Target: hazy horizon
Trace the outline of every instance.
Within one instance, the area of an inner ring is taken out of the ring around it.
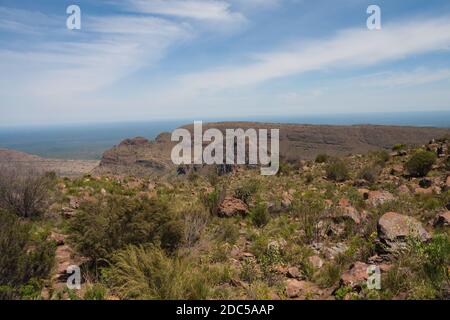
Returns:
[[[103,152],[127,138],[142,136],[149,139],[153,139],[161,132],[169,132],[182,125],[190,124],[195,120],[201,120],[205,122],[226,121],[246,121],[324,125],[356,125],[360,124],[379,125],[423,126],[432,127],[450,127],[450,112],[405,112],[403,113],[362,113],[331,115],[311,115],[299,117],[290,117],[280,116],[252,118],[241,117],[237,118],[193,119],[166,120],[102,123],[90,123],[50,126],[0,128],[0,148],[12,149],[50,158],[87,160],[100,159]]]

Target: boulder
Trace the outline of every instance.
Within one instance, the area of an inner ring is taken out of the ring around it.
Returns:
[[[450,211],[445,211],[447,212],[438,215],[435,220],[434,225],[435,227],[446,226],[446,227],[450,226]]]
[[[387,202],[395,200],[395,197],[390,192],[386,191],[370,191],[367,196],[367,200],[370,205],[375,206],[381,205]]]
[[[299,269],[296,267],[291,267],[290,268],[289,267],[287,271],[287,275],[289,278],[293,278],[296,279],[301,277],[301,275]]]
[[[288,279],[286,287],[286,291],[287,297],[293,299],[293,298],[302,299],[312,299],[317,298],[321,295],[321,290],[314,284],[310,282],[306,281],[302,281],[294,279]]]
[[[242,200],[236,198],[230,197],[226,197],[222,203],[220,204],[218,212],[220,216],[227,217],[231,217],[239,215],[245,215],[249,214],[248,207]]]
[[[417,187],[419,188],[415,188],[414,193],[418,195],[422,194],[427,195],[427,194],[431,194],[433,193],[433,189],[431,188],[425,188]]]
[[[316,269],[321,269],[324,263],[323,261],[319,256],[315,255],[316,256],[310,256],[308,259],[309,263]]]
[[[50,240],[56,242],[56,245],[59,246],[60,246],[65,244],[65,240],[66,236],[62,234],[52,231],[49,237]]]
[[[378,235],[380,240],[390,248],[394,250],[398,247],[405,243],[408,237],[417,237],[422,241],[426,241],[430,239],[430,237],[419,221],[412,217],[393,212],[387,212],[378,220]]]
[[[356,262],[352,265],[351,265],[350,269],[343,273],[340,280],[341,285],[346,286],[353,288],[360,286],[367,281],[368,277],[368,271],[369,265],[365,263],[361,262]]]

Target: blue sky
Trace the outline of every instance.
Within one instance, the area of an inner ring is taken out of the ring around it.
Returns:
[[[0,126],[15,125],[190,118],[202,119],[228,117],[298,116],[304,114],[330,114],[354,112],[384,112],[450,110],[450,2],[445,0],[399,0],[395,1],[333,0],[87,0],[80,1],[42,0],[0,0]],[[82,29],[71,31],[66,28],[66,8],[73,3],[79,5],[82,12]],[[366,26],[367,8],[371,4],[380,5],[382,15],[382,31],[369,31]]]

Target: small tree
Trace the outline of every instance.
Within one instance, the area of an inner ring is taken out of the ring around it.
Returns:
[[[48,193],[52,180],[51,176],[31,168],[14,168],[4,167],[0,169],[0,207],[8,211],[13,212],[20,216],[25,218],[37,215],[45,209]]]
[[[421,177],[426,176],[431,169],[437,158],[435,154],[431,152],[425,151],[419,151],[413,155],[409,161],[405,165],[405,166],[411,176],[417,177]]]

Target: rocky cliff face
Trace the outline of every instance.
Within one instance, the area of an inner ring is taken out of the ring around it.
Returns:
[[[280,157],[285,161],[293,162],[314,159],[318,154],[323,153],[336,156],[341,156],[353,153],[365,153],[369,151],[385,148],[390,148],[395,144],[400,143],[410,145],[418,145],[423,144],[434,138],[440,138],[450,134],[450,129],[415,127],[362,125],[352,126],[334,126],[312,125],[282,124],[239,122],[204,123],[203,129],[216,128],[220,130],[225,134],[225,129],[232,129],[241,128],[245,130],[250,128],[261,129],[280,129]],[[176,143],[170,142],[170,133],[162,133],[153,142],[140,137],[124,140],[120,144],[105,152],[100,165],[96,171],[101,173],[147,175],[158,174],[163,174],[176,169],[170,159],[171,150]],[[193,132],[193,124],[183,127]]]

